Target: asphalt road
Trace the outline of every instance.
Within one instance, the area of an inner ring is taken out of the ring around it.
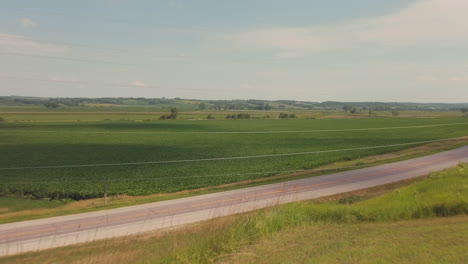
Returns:
[[[183,225],[222,216],[235,214],[284,203],[304,200],[371,187],[421,176],[433,171],[437,171],[454,166],[461,162],[468,162],[468,146],[461,148],[415,159],[351,171],[286,182],[198,196],[135,206],[101,211],[0,225],[0,256],[16,254],[24,252],[44,249],[109,238],[132,235],[151,231],[179,227]]]

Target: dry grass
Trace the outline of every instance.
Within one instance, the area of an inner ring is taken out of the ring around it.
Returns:
[[[457,217],[404,221],[393,223],[339,224],[319,224],[303,226],[290,230],[279,232],[268,238],[243,248],[239,253],[214,259],[213,263],[364,263],[468,263],[468,254],[465,247],[468,243],[468,216],[459,216]]]

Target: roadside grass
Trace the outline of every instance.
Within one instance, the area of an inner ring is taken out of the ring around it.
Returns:
[[[468,254],[465,247],[468,242],[468,216],[457,216],[455,217],[418,220],[410,220],[391,223],[330,224],[316,224],[303,226],[293,229],[279,232],[267,238],[244,247],[236,253],[218,256],[211,259],[212,263],[346,263],[426,263],[468,263]]]
[[[0,214],[4,213],[35,209],[40,208],[54,208],[65,205],[68,201],[52,200],[36,200],[20,198],[12,197],[0,197]]]
[[[423,181],[414,183],[378,197],[351,204],[343,204],[338,201],[324,203],[308,202],[289,204],[272,209],[268,209],[238,217],[229,228],[224,228],[223,232],[215,232],[187,249],[176,253],[169,257],[166,262],[185,260],[198,263],[203,263],[223,255],[235,253],[248,244],[283,230],[317,224],[353,224],[382,222],[452,216],[468,214],[468,164],[460,164],[459,166],[440,172],[431,174],[428,178]]]
[[[355,160],[337,162],[319,167],[319,168],[302,173],[288,174],[283,174],[251,180],[244,181],[228,184],[172,193],[137,196],[118,195],[109,197],[107,206],[104,204],[104,200],[100,198],[79,201],[63,200],[40,200],[24,198],[8,197],[0,197],[0,224],[58,216],[102,210],[180,198],[242,188],[274,183],[291,180],[306,178],[330,173],[356,169],[409,159],[459,147],[465,145],[468,141],[468,137],[456,141],[432,143],[412,148],[390,153],[365,157]],[[330,199],[334,200],[337,197],[341,197],[347,194],[340,194],[336,196],[321,198],[318,200]],[[386,191],[386,186],[383,186],[382,193]],[[376,193],[373,188],[373,193]]]
[[[462,164],[441,172],[433,173],[424,179],[402,187],[402,183],[386,185],[341,195],[322,200],[287,204],[240,215],[226,217],[188,226],[174,231],[152,233],[124,238],[120,238],[19,255],[0,259],[0,263],[228,263],[301,263],[305,262],[320,263],[377,263],[465,263],[468,258],[465,247],[468,241],[468,164]],[[361,201],[349,204],[343,203],[343,195],[346,197],[361,196]]]

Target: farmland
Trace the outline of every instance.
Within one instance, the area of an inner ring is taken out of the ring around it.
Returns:
[[[109,195],[123,194],[140,195],[155,193],[165,193],[218,185],[294,171],[306,170],[337,161],[359,159],[360,157],[394,151],[414,146],[410,145],[358,150],[284,156],[253,157],[240,159],[217,159],[221,158],[271,155],[369,147],[460,137],[468,135],[468,122],[466,118],[428,118],[424,119],[396,118],[336,119],[288,119],[284,120],[268,119],[236,120],[133,120],[121,114],[121,120],[105,120],[90,122],[77,122],[74,116],[68,116],[69,120],[63,120],[68,115],[62,115],[61,120],[36,122],[0,122],[0,173],[1,177],[0,196],[13,195],[23,197],[79,200],[103,196],[103,183],[108,183]],[[400,128],[410,126],[443,125],[451,124],[444,126]],[[34,118],[41,119],[41,114],[35,114]],[[215,160],[193,161],[200,159],[211,159]],[[44,166],[49,168],[27,168]],[[102,115],[94,115],[97,120]]]

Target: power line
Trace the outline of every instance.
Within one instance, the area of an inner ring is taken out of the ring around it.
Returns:
[[[75,81],[58,80],[48,79],[33,78],[23,77],[10,76],[0,75],[0,79],[10,79],[15,80],[34,81],[43,82],[58,83],[62,83],[80,85],[78,84],[87,85],[94,85],[115,86],[121,87],[142,88],[149,88],[158,89],[162,88],[158,86],[140,85],[124,84],[113,83],[97,82]],[[171,90],[177,90],[198,91],[207,91],[214,92],[210,90],[196,89],[178,88],[174,89],[171,88]]]
[[[75,84],[96,85],[112,86],[127,87],[131,87],[136,88],[140,86],[129,84],[108,83],[96,82],[76,81],[57,80],[49,79],[29,78],[10,76],[0,76],[0,79],[6,79],[21,80],[32,81],[49,82],[60,83]],[[153,86],[147,86],[145,85],[140,87],[149,88],[159,88],[161,87]]]
[[[67,183],[90,182],[108,182],[131,181],[136,181],[157,180],[176,179],[199,178],[222,177],[236,176],[255,175],[267,174],[280,173],[291,173],[304,172],[307,170],[284,170],[282,171],[276,171],[256,172],[237,174],[226,174],[204,175],[187,176],[173,177],[158,177],[144,178],[130,179],[126,178],[114,179],[90,180],[67,181]],[[18,182],[0,183],[5,185],[10,184],[22,184],[43,183],[61,183],[58,181],[50,181],[46,182],[42,181],[21,181],[23,182]]]
[[[23,36],[15,38],[15,40],[19,40],[32,41],[45,44],[63,45],[70,46],[81,47],[86,48],[99,49],[107,51],[115,51],[120,52],[135,53],[150,54],[158,56],[161,55],[150,51],[137,49],[122,48],[110,47],[105,46],[88,44],[78,43],[63,41],[52,41],[41,39],[33,38],[25,36]],[[0,39],[7,40],[13,40],[11,37],[7,36],[2,36],[0,33]]]
[[[8,167],[0,168],[0,170],[14,170],[37,169],[49,169],[72,168],[95,167],[125,166],[132,165],[164,164],[190,163],[197,162],[216,161],[235,160],[250,159],[272,157],[279,157],[292,156],[329,153],[362,150],[385,148],[401,146],[415,145],[429,143],[448,141],[454,140],[458,140],[461,138],[450,138],[448,139],[443,139],[423,141],[404,143],[385,145],[364,147],[328,150],[304,152],[289,153],[271,154],[258,155],[226,157],[197,159],[175,160],[158,161],[140,162],[114,163],[91,164],[71,165],[63,165],[41,166],[19,167]]]
[[[204,175],[181,176],[173,177],[162,177],[140,178],[131,179],[125,178],[112,179],[90,180],[86,180],[66,181],[66,183],[78,183],[85,182],[90,183],[97,182],[95,183],[112,182],[125,182],[129,181],[132,182],[145,181],[166,180],[179,179],[202,178],[208,178],[221,177],[255,175],[269,174],[290,173],[307,173],[337,170],[343,169],[354,168],[360,168],[367,167],[370,165],[358,165],[354,166],[346,166],[330,168],[325,168],[321,169],[317,168],[305,170],[281,170],[277,171],[255,172],[235,174],[226,174]],[[59,181],[22,181],[20,182],[4,182],[0,183],[0,185],[23,184],[38,184],[43,183],[48,184],[63,183]]]
[[[468,125],[468,122],[460,122],[458,123],[439,124],[429,125],[405,126],[391,127],[369,128],[362,128],[340,129],[316,130],[276,131],[106,131],[57,131],[51,130],[45,131],[37,130],[39,131],[30,130],[26,131],[22,130],[0,130],[0,132],[29,133],[57,133],[80,134],[272,134],[295,133],[311,133],[334,132],[368,131],[381,130],[407,129],[418,128],[426,128],[439,127],[459,125]]]
[[[85,58],[84,59],[80,58],[61,57],[55,56],[40,55],[30,54],[19,53],[9,52],[0,52],[0,55],[7,55],[12,56],[27,57],[43,59],[62,60],[71,61],[86,62],[101,63],[117,65],[124,66],[139,66],[136,64],[122,63],[118,62],[102,60],[97,60]]]
[[[23,8],[10,8],[10,12],[22,12],[41,14],[45,14],[59,16],[64,17],[68,19],[72,18],[77,19],[84,19],[88,20],[89,19],[113,23],[133,25],[143,26],[149,28],[153,30],[168,30],[184,32],[205,32],[208,28],[198,27],[193,27],[189,29],[184,29],[167,24],[156,24],[149,21],[145,21],[132,19],[125,19],[100,16],[98,17],[93,16],[85,15],[74,13],[67,13],[63,12],[55,11],[42,10],[38,12],[27,10]]]

